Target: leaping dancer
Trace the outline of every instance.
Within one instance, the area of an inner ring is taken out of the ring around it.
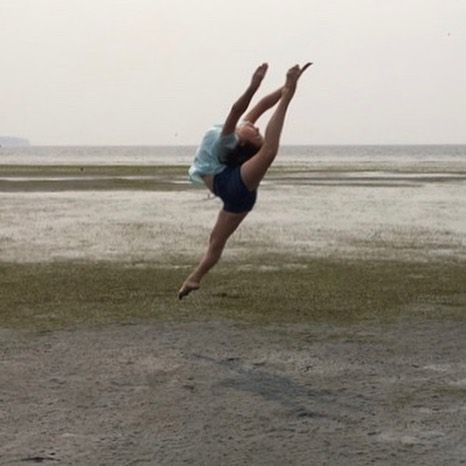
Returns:
[[[199,288],[202,279],[219,260],[228,239],[252,209],[255,203],[259,185],[277,155],[281,134],[289,104],[294,96],[299,78],[312,63],[308,63],[302,67],[296,65],[287,72],[285,84],[274,92],[264,97],[242,118],[267,72],[268,66],[265,62],[256,69],[247,89],[233,105],[223,125],[216,125],[206,133],[196,153],[194,161],[189,170],[190,181],[199,184],[204,183],[214,195],[220,197],[224,204],[210,235],[207,251],[194,271],[187,277],[178,293],[179,300]],[[255,124],[259,117],[278,103],[269,121],[263,137]]]

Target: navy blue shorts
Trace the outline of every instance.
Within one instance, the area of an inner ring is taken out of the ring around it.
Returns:
[[[215,195],[221,198],[224,203],[223,209],[228,212],[237,213],[242,213],[251,211],[256,201],[257,194],[257,190],[251,191],[248,190],[241,177],[240,170],[240,166],[235,167],[227,167],[220,173],[216,175],[215,174],[213,186]]]

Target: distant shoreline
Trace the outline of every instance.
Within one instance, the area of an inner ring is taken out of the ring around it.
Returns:
[[[378,147],[387,148],[414,147],[412,148],[433,147],[451,147],[466,148],[466,143],[411,143],[407,144],[399,143],[393,143],[375,144],[371,143],[347,144],[325,144],[313,143],[311,144],[285,144],[280,147],[283,149],[288,149],[309,147],[324,148],[355,148],[359,147],[368,148],[374,148]],[[177,145],[169,144],[132,144],[110,145],[95,144],[97,145],[87,144],[80,145],[72,144],[31,144],[25,139],[26,143],[19,145],[2,144],[0,137],[0,147],[19,147],[42,148],[93,148],[97,149],[106,148],[159,148],[161,149],[166,148],[170,149],[181,148],[187,149],[192,148],[196,148],[199,144],[181,144]]]
[[[0,146],[1,148],[6,147],[6,148],[13,147],[31,147],[30,141],[24,138],[17,137],[3,136],[4,137],[0,137]]]

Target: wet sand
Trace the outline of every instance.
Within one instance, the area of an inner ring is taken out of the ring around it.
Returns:
[[[466,177],[463,166],[386,171],[387,167],[275,169],[261,188],[257,206],[229,244],[224,259],[199,292],[180,303],[175,298],[177,287],[201,253],[220,204],[204,192],[179,183],[183,176],[181,168],[101,168],[86,177],[50,168],[39,173],[31,167],[0,169],[1,338],[0,419],[0,465],[42,463],[80,465],[109,464],[192,465],[374,464],[453,465],[466,464],[466,345],[466,202]],[[117,178],[132,185],[118,185]]]
[[[463,329],[453,322],[401,320],[392,325],[360,324],[345,326],[310,323],[306,324],[252,327],[229,321],[174,323],[150,322],[124,326],[115,325],[97,329],[73,329],[44,334],[2,331],[2,439],[0,449],[0,464],[26,464],[36,458],[52,464],[92,465],[96,464],[199,465],[367,464],[460,465],[466,461],[464,421],[466,414],[466,355]]]
[[[30,262],[77,258],[84,260],[133,260],[190,262],[199,255],[221,204],[204,189],[196,189],[186,184],[186,167],[15,167],[0,170],[1,219],[0,245],[3,261]],[[441,258],[466,259],[466,168],[455,165],[448,172],[444,167],[433,167],[426,173],[425,167],[387,172],[386,168],[350,171],[337,167],[333,170],[315,170],[304,167],[291,169],[276,168],[261,187],[256,208],[248,217],[230,243],[227,254],[246,254],[251,247],[257,252],[277,251],[282,253],[318,257],[354,257],[413,260],[427,260]],[[121,185],[118,180],[129,183]]]

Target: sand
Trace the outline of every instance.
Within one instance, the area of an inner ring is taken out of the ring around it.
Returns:
[[[447,177],[430,182],[423,179],[407,186],[399,184],[400,174],[394,174],[381,185],[376,174],[373,184],[347,184],[348,173],[320,173],[319,179],[338,178],[332,185],[313,185],[314,177],[306,183],[298,184],[293,176],[265,182],[260,191],[256,209],[250,214],[230,243],[227,253],[244,255],[251,246],[257,252],[273,249],[285,253],[315,256],[387,258],[411,260],[429,260],[441,257],[466,258],[466,174],[452,180]],[[191,261],[199,255],[221,206],[218,198],[208,197],[205,190],[181,186],[175,191],[99,191],[97,196],[95,191],[37,192],[1,192],[0,217],[3,223],[0,232],[0,250],[3,261],[30,262],[77,258],[84,260],[130,260],[171,261],[174,256]],[[365,177],[369,182],[374,179],[369,173]]]
[[[201,252],[220,203],[200,191],[181,185],[175,190],[161,189],[46,191],[4,191],[0,193],[0,252],[5,272],[1,277],[4,296],[15,310],[27,317],[0,328],[0,465],[40,463],[71,465],[349,465],[466,465],[466,311],[466,290],[461,284],[406,298],[401,304],[370,313],[371,302],[361,296],[361,305],[370,310],[345,321],[310,312],[298,320],[299,308],[306,307],[306,296],[287,296],[288,307],[280,319],[248,321],[248,306],[253,314],[254,294],[238,280],[242,274],[253,274],[265,287],[280,272],[282,287],[273,291],[282,295],[292,288],[288,282],[315,259],[341,265],[353,260],[370,268],[374,263],[420,264],[420,271],[432,266],[464,268],[466,228],[466,176],[456,174],[450,179],[444,169],[406,175],[371,169],[365,173],[275,173],[261,189],[257,207],[229,245],[219,271],[194,298],[177,303],[175,283],[154,283],[150,305],[154,314],[137,314],[140,290],[128,285],[118,296],[119,315],[109,310],[104,324],[87,318],[80,322],[65,319],[57,327],[51,315],[61,313],[68,297],[37,291],[42,300],[35,305],[20,295],[6,296],[16,267],[44,274],[52,283],[66,264],[113,264],[117,267],[156,267],[181,279]],[[335,301],[342,316],[350,304],[342,296]],[[103,296],[95,298],[96,314],[104,305]],[[278,257],[261,265],[255,257]],[[158,307],[167,308],[163,319],[157,317]],[[302,292],[312,294],[311,282]],[[275,317],[273,298],[268,306]],[[79,311],[81,300],[72,304]],[[230,309],[227,319],[223,307]]]
[[[2,421],[0,464],[25,464],[35,459],[54,464],[87,465],[141,464],[154,465],[255,465],[364,464],[457,465],[466,463],[465,421],[466,368],[465,331],[451,322],[422,322],[405,320],[385,327],[369,324],[345,326],[318,324],[253,327],[227,321],[112,326],[96,330],[76,329],[45,334],[2,331],[1,391]]]

